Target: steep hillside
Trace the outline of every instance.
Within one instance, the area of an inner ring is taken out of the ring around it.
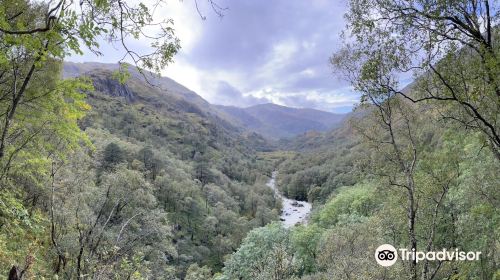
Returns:
[[[142,101],[146,101],[159,107],[173,107],[179,110],[196,114],[212,119],[214,122],[232,132],[238,132],[248,138],[256,141],[256,146],[264,151],[273,148],[260,137],[258,133],[270,139],[289,138],[310,131],[327,131],[337,126],[345,116],[313,109],[292,108],[273,104],[264,104],[243,108],[230,106],[212,105],[195,93],[182,85],[167,77],[160,77],[147,72],[141,74],[133,67],[129,65],[129,71],[131,75],[131,81],[124,87],[130,87],[137,81],[147,80],[147,85],[148,96],[137,97]],[[118,70],[118,65],[92,62],[80,63],[64,62],[63,77],[74,77],[82,75],[92,75],[94,80],[99,81],[101,73],[111,73]],[[130,102],[136,101],[130,93],[121,92]],[[111,84],[105,85],[98,83],[97,87],[105,86],[114,88],[113,90],[120,89],[115,85]],[[119,84],[114,80],[113,84]]]
[[[144,82],[147,78],[147,84],[155,87],[156,97],[182,99],[197,106],[197,110],[200,112],[216,114],[216,110],[206,101],[194,92],[167,77],[161,77],[144,70],[142,75],[135,67],[129,65],[128,70],[131,76],[132,80],[138,80]],[[119,70],[119,64],[112,64],[93,62],[78,63],[68,62],[64,62],[63,67],[63,77],[68,78],[92,74],[95,78],[100,72],[111,72]],[[157,92],[163,92],[164,94],[159,96]],[[156,99],[155,102],[163,102],[159,99]]]
[[[310,132],[302,134],[289,140],[284,140],[280,141],[280,147],[289,150],[296,151],[294,156],[283,161],[279,166],[280,172],[278,178],[280,187],[284,194],[291,198],[319,203],[327,201],[333,191],[342,186],[350,186],[357,182],[360,175],[359,171],[356,167],[356,163],[364,156],[362,148],[359,144],[359,140],[355,136],[351,122],[356,120],[354,114],[350,114],[348,119],[341,123],[337,128],[327,132]]]
[[[58,266],[58,273],[65,279],[74,279],[78,275],[98,275],[104,279],[125,279],[132,274],[151,279],[183,279],[188,268],[195,263],[214,272],[219,271],[226,255],[234,251],[250,229],[262,226],[278,219],[280,206],[272,191],[264,184],[273,167],[257,158],[257,147],[266,143],[260,135],[246,132],[223,119],[201,98],[173,83],[168,90],[147,83],[139,76],[133,74],[123,85],[114,79],[112,66],[98,64],[72,65],[66,68],[66,78],[85,74],[91,81],[95,90],[86,92],[86,101],[91,107],[85,118],[79,120],[79,125],[90,141],[81,140],[83,146],[60,162],[53,162],[52,173],[39,174],[41,184],[51,181],[53,191],[41,189],[28,190],[28,197],[42,197],[39,207],[46,208],[46,197],[51,197],[52,243],[58,250],[39,250],[36,257],[47,262],[37,262],[37,266]],[[25,248],[5,248],[1,250],[12,255]],[[7,274],[8,266],[1,257],[2,273]],[[45,275],[43,270],[37,268],[38,275]],[[33,200],[32,207],[39,204],[38,200]],[[32,223],[40,223],[46,220],[42,219]]]
[[[288,138],[310,131],[326,131],[331,129],[338,125],[344,117],[344,115],[336,114],[313,109],[292,108],[269,103],[257,105],[245,108],[240,108],[229,106],[216,106],[233,117],[246,128],[257,132],[265,136],[273,139]]]
[[[172,117],[176,118],[184,114],[193,114],[201,118],[209,120],[211,125],[216,126],[218,130],[224,130],[224,136],[231,138],[235,142],[239,142],[242,146],[264,151],[271,149],[271,145],[261,136],[256,133],[247,130],[194,92],[172,80],[167,77],[160,77],[148,72],[141,74],[133,67],[129,66],[129,72],[131,75],[126,84],[120,84],[117,80],[112,78],[113,72],[119,69],[117,64],[107,64],[91,62],[83,63],[79,63],[65,62],[63,66],[63,77],[68,78],[80,76],[87,76],[92,79],[95,89],[99,92],[104,92],[108,95],[124,98],[129,104],[145,104],[157,111]],[[220,144],[230,144],[223,140]]]
[[[286,143],[300,152],[271,153],[270,158],[282,157],[278,166],[277,187],[289,198],[310,201],[314,206],[308,224],[287,229],[275,224],[252,230],[235,253],[228,257],[221,277],[214,279],[256,279],[255,274],[264,279],[270,279],[280,270],[282,279],[409,279],[400,260],[389,269],[374,264],[373,254],[381,244],[389,242],[397,248],[404,248],[408,242],[408,227],[415,226],[416,236],[428,237],[417,244],[433,244],[434,248],[450,252],[455,249],[480,252],[489,256],[481,261],[472,261],[463,268],[461,262],[430,263],[438,276],[425,279],[448,279],[452,277],[467,279],[496,277],[498,253],[493,244],[497,244],[499,181],[499,162],[491,150],[485,149],[484,138],[442,118],[443,106],[416,105],[399,98],[392,98],[382,103],[385,109],[390,108],[391,116],[382,115],[377,107],[356,112],[337,130],[327,133],[308,133]],[[408,214],[413,201],[417,201],[416,216],[412,217]],[[413,173],[407,172],[410,165]]]

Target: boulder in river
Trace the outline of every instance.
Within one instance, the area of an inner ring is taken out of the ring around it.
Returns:
[[[277,172],[273,172],[272,177],[268,182],[267,185],[269,187],[275,192],[276,196],[282,199],[282,208],[280,211],[280,220],[286,228],[293,226],[296,224],[307,224],[307,219],[312,207],[310,203],[303,201],[298,201],[294,199],[284,197],[279,191],[276,187],[276,183],[275,179]]]

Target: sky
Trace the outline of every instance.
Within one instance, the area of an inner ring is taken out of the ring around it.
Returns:
[[[353,92],[348,83],[335,76],[327,59],[341,46],[340,34],[346,25],[343,17],[346,7],[345,0],[215,0],[222,9],[223,17],[219,17],[211,8],[205,0],[198,0],[200,13],[207,19],[202,19],[196,8],[194,0],[170,0],[155,11],[155,18],[173,18],[176,34],[181,42],[181,51],[174,57],[175,62],[167,67],[162,73],[194,91],[213,104],[228,105],[244,107],[265,103],[273,103],[290,107],[311,108],[338,113],[348,112],[359,99],[359,95]],[[102,42],[102,56],[98,57],[87,51],[83,56],[73,56],[68,59],[75,62],[92,61],[116,63],[121,57],[120,47]],[[147,47],[146,39],[133,43],[133,47],[139,50]],[[142,0],[147,4],[149,0]]]

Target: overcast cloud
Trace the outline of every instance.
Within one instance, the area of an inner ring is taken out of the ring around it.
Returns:
[[[171,65],[162,73],[195,91],[211,103],[244,107],[269,102],[287,106],[313,108],[335,112],[348,112],[358,100],[358,95],[352,92],[348,85],[334,76],[327,60],[339,46],[339,35],[345,24],[343,18],[345,7],[345,0],[263,0],[241,1],[217,0],[220,7],[227,7],[223,18],[219,18],[203,0],[198,0],[201,12],[206,16],[206,20],[202,20],[196,10],[193,0],[178,1],[172,0],[156,12],[156,17],[166,16],[174,19],[176,32],[181,41],[182,49],[175,59],[175,63]],[[91,54],[86,54],[82,57],[72,57],[71,61],[88,61],[115,62],[119,59],[118,52],[108,45],[103,52],[105,56],[97,58]],[[135,46],[141,49],[143,42],[137,42]]]

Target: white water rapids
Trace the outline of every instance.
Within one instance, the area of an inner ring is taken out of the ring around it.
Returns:
[[[283,205],[280,217],[280,219],[286,228],[293,226],[297,224],[306,224],[312,207],[310,203],[302,201],[299,201],[287,198],[282,195],[276,186],[276,177],[277,173],[275,170],[272,174],[272,178],[268,181],[267,185],[275,192],[275,196],[282,198],[282,205]]]

